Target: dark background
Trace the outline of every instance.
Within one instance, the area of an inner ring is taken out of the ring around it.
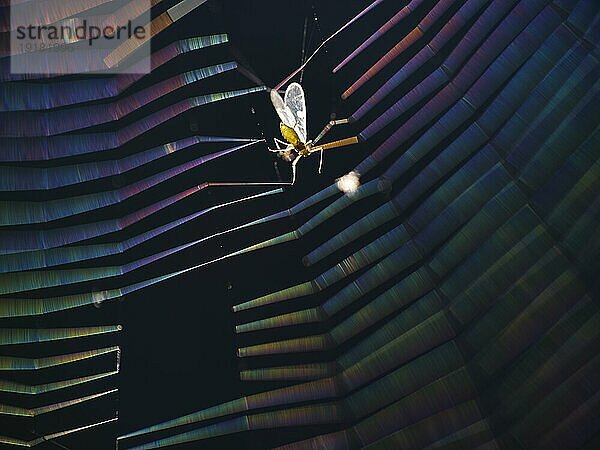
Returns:
[[[120,323],[125,327],[120,335],[49,344],[43,348],[49,355],[119,344],[122,348],[121,375],[96,384],[96,392],[117,386],[120,392],[103,400],[86,403],[61,414],[49,414],[23,425],[15,420],[0,423],[1,429],[16,429],[8,434],[28,438],[112,416],[118,410],[118,423],[65,437],[38,447],[77,450],[105,450],[114,446],[116,436],[252,393],[274,388],[275,384],[241,383],[238,370],[261,365],[265,361],[237,359],[236,348],[257,342],[261,336],[235,336],[235,323],[252,320],[252,313],[233,315],[232,305],[311,279],[329,265],[329,258],[311,269],[303,266],[300,259],[321,240],[318,229],[304,239],[220,262],[96,307],[91,306],[35,319],[13,320],[9,326],[44,327],[79,326]],[[178,39],[227,32],[231,43],[189,53],[156,70],[125,92],[123,96],[185,71],[235,60],[244,68],[181,88],[115,123],[82,131],[91,132],[116,129],[187,97],[255,86],[252,77],[272,87],[300,65],[304,40],[307,54],[369,3],[357,0],[211,0],[160,35],[153,43],[154,50]],[[327,154],[323,174],[317,175],[318,157],[300,162],[297,183],[282,194],[223,209],[203,216],[121,255],[86,262],[90,267],[120,265],[288,208],[347,173],[378,144],[377,137],[366,146],[362,144]],[[385,3],[330,43],[306,69],[302,81],[307,96],[310,137],[314,137],[331,117],[347,117],[367,96],[360,91],[350,102],[341,102],[340,93],[395,43],[396,33],[390,33],[337,76],[330,70],[397,10],[396,0]],[[269,138],[279,136],[279,122],[265,92],[200,107],[176,117],[114,151],[68,159],[68,164],[100,158],[109,160],[193,135]],[[290,179],[290,164],[278,160],[261,144],[200,166],[112,207],[44,225],[54,227],[120,217],[205,181],[273,181]],[[317,210],[313,207],[294,217],[232,233],[191,248],[117,279],[76,285],[77,292],[123,286],[201,263],[295,229]],[[86,243],[120,241],[210,206],[266,190],[262,188],[211,188],[200,192],[124,230]],[[43,193],[48,199],[78,195],[121,187],[199,156],[227,148],[231,144],[200,144],[146,165],[121,176]],[[246,433],[221,439],[176,446],[182,449],[216,448],[255,449],[270,447],[306,436],[307,430],[284,430]],[[110,369],[114,356],[44,371],[41,376],[69,378]],[[273,365],[329,359],[332,355],[312,354],[268,360]],[[361,210],[360,205],[350,213],[341,214],[325,226],[343,230]],[[351,125],[332,131],[328,139],[345,138],[361,131]],[[10,355],[40,356],[38,350],[11,347]],[[277,338],[308,333],[306,326],[296,330],[277,331]],[[66,295],[64,288],[35,291],[36,296]],[[63,400],[64,392],[43,397],[46,404]],[[177,2],[169,0],[155,10],[154,16]],[[412,19],[403,23],[398,33],[415,25]],[[44,383],[39,374],[31,374],[33,384]],[[77,389],[71,389],[68,398],[77,398]],[[378,75],[385,78],[397,64]],[[410,49],[396,64],[411,57]],[[332,431],[325,427],[317,427],[314,432]],[[67,164],[62,159],[48,164]],[[316,304],[321,296],[307,300]]]
[[[336,325],[408,273],[409,267],[326,322],[236,336],[234,326],[239,323],[320,304],[340,289],[336,284],[323,293],[248,312],[233,314],[230,306],[312,279],[381,234],[403,223],[416,207],[452,175],[448,173],[392,220],[311,267],[301,266],[302,256],[387,200],[383,194],[359,201],[298,240],[222,261],[105,304],[30,319],[0,320],[0,327],[50,328],[123,323],[124,331],[118,335],[0,348],[0,354],[33,357],[56,355],[119,344],[123,350],[120,376],[89,385],[34,397],[0,395],[0,404],[35,407],[118,387],[119,394],[27,421],[0,417],[0,434],[28,439],[118,415],[120,422],[39,445],[40,450],[61,448],[69,450],[102,450],[114,448],[116,436],[253,393],[275,388],[283,384],[239,382],[240,369],[332,360],[374,330],[365,330],[330,352],[238,359],[235,352],[239,346],[319,333]],[[189,53],[160,68],[124,93],[123,97],[185,71],[236,60],[242,68],[179,89],[116,122],[82,132],[96,132],[118,129],[176,102],[193,96],[251,87],[257,84],[275,85],[300,64],[304,40],[307,54],[370,2],[366,0],[210,0],[154,40],[155,50],[181,38],[228,32],[231,43]],[[336,76],[330,70],[398,10],[399,0],[387,0],[335,40],[308,66],[302,81],[308,97],[309,133],[313,138],[332,115],[346,117],[434,36],[463,2],[455,2],[417,44],[410,47],[346,102],[339,95],[422,19],[435,0],[428,0]],[[335,151],[326,156],[324,174],[317,175],[318,157],[300,162],[298,183],[281,194],[214,211],[118,256],[89,261],[72,267],[121,265],[286,209],[322,189],[350,170],[435,94],[429,95],[365,143]],[[113,151],[36,164],[59,165],[98,159],[115,159],[192,135],[272,138],[279,135],[278,120],[265,92],[200,107],[174,118]],[[114,206],[43,225],[47,227],[60,227],[124,216],[205,181],[274,181],[290,179],[289,163],[281,162],[261,144],[193,169]],[[44,297],[101,290],[130,284],[203,263],[295,229],[334,199],[329,199],[292,217],[221,236],[118,278],[23,294]],[[4,193],[0,198],[38,200],[67,197],[120,188],[197,157],[227,148],[229,144],[202,144],[178,152],[117,177],[46,192]],[[121,241],[202,209],[264,190],[260,188],[208,188],[118,233],[85,242],[90,243]],[[249,432],[175,447],[179,449],[262,449],[332,431],[328,426]],[[440,65],[469,25],[357,124],[341,127],[330,134],[330,140],[354,135]],[[114,354],[109,356],[16,376],[17,381],[37,384],[110,370],[114,365]],[[495,408],[503,408],[493,388],[504,377],[520,376],[507,367],[486,378],[477,372],[475,379],[482,393],[477,403],[488,418]],[[393,184],[391,196],[398,192],[470,124],[464,123]],[[373,178],[416,140],[415,135],[368,175]],[[597,286],[594,267],[579,268],[589,286]],[[152,440],[198,427],[194,425],[151,435]],[[177,2],[167,0],[154,9],[155,16]],[[498,422],[489,426],[503,436],[508,423]],[[515,448],[512,436],[506,436],[506,448]],[[128,440],[128,447],[151,439]],[[530,405],[519,402],[519,409],[528,410]]]

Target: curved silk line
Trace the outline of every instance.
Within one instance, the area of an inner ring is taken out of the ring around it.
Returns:
[[[173,221],[167,224],[135,236],[123,241],[104,244],[81,246],[73,246],[29,252],[0,255],[0,273],[5,273],[44,268],[112,255],[123,253],[136,246],[155,238],[188,222],[216,210],[247,201],[283,192],[282,188],[215,205],[205,209]],[[38,305],[35,309],[39,314],[45,311],[44,307],[45,303],[36,299],[6,299],[0,305],[0,317],[9,317],[11,311],[21,311],[18,307],[9,306],[16,302],[22,305]],[[198,187],[184,192],[191,195],[199,191]],[[180,193],[177,198],[185,198]]]
[[[49,190],[123,174],[156,160],[201,143],[254,142],[259,140],[246,138],[220,137],[193,136],[168,143],[115,160],[106,160],[63,166],[38,168],[22,167],[12,167],[0,166],[0,191],[12,191]]]
[[[119,373],[119,371],[111,371],[105,373],[56,382],[38,385],[27,385],[10,381],[0,380],[0,392],[4,392],[20,394],[33,395],[41,394],[75,386],[91,382],[110,377]]]
[[[39,272],[19,272],[0,275],[0,280],[4,280],[0,286],[0,294],[7,294],[72,284],[121,276],[196,245],[207,239],[206,238],[187,243],[126,264],[117,266],[97,267],[85,269],[50,270]],[[180,274],[204,267],[208,264],[203,263],[178,273]],[[93,299],[96,303],[105,301],[103,293],[100,298]],[[26,302],[30,304],[37,302]]]
[[[172,178],[213,160],[248,147],[261,141],[255,141],[227,149],[197,158],[141,180],[116,190],[84,195],[76,197],[37,202],[0,201],[0,210],[5,212],[0,216],[0,225],[12,225],[48,222],[120,203],[125,200],[159,184],[163,183]],[[197,189],[203,189],[207,185],[199,185]],[[180,194],[186,196],[192,192]]]
[[[529,52],[534,52],[536,48],[531,49],[532,45],[540,46],[547,36],[561,23],[560,16],[550,7],[544,7],[545,0],[537,0],[533,2],[520,2],[507,17],[492,33],[482,45],[479,51],[472,57],[468,61],[452,81],[448,84],[414,115],[389,137],[371,156],[368,160],[363,161],[356,169],[359,173],[367,172],[374,160],[380,160],[393,151],[398,145],[423,127],[423,124],[462,99],[462,95],[483,75],[491,64],[503,53],[514,53],[515,58],[520,58],[514,62],[515,67],[519,61],[526,62]],[[401,104],[397,103],[390,111],[382,116],[360,134],[362,139],[368,138],[385,126],[399,112],[398,108]],[[534,41],[533,45],[529,44],[530,40]],[[505,68],[500,69],[509,70],[510,66]]]
[[[441,52],[450,40],[465,27],[470,20],[481,12],[490,0],[475,0],[473,1],[467,1],[456,13],[442,28],[436,36],[428,43],[412,58],[408,61],[387,81],[372,94],[350,117],[353,121],[357,121],[361,119],[420,68],[439,52]]]
[[[342,197],[334,202],[327,214],[319,213],[309,221],[299,228],[267,240],[254,244],[239,250],[222,256],[195,266],[193,270],[204,267],[255,251],[299,239],[317,226],[333,216],[332,209],[337,208],[341,209],[347,207],[354,202],[369,196],[379,193],[386,192],[388,185],[376,180],[360,187],[351,197],[347,196]],[[248,227],[278,219],[286,215],[292,215],[289,210],[270,216],[266,217],[229,231],[236,231]],[[332,189],[320,192],[323,194],[327,191],[328,197],[332,195]],[[337,186],[333,185],[334,192],[340,193]]]
[[[80,361],[112,353],[117,353],[117,368],[119,367],[120,351],[119,347],[114,346],[102,349],[97,349],[64,355],[54,356],[39,358],[28,358],[16,357],[0,356],[0,371],[7,370],[37,370]]]
[[[236,69],[238,64],[232,62],[220,64],[189,71],[154,84],[150,87],[119,99],[113,102],[83,106],[56,111],[42,112],[12,112],[0,122],[0,136],[17,138],[43,136],[51,136],[118,121],[139,110],[155,101],[184,87],[201,81]],[[23,127],[22,123],[28,123],[29,127]]]
[[[0,443],[17,446],[30,448],[60,437],[65,436],[83,431],[117,421],[118,417],[91,424],[67,430],[50,434],[28,441],[4,436],[0,436]]]
[[[112,325],[110,326],[84,327],[78,328],[33,329],[22,329],[8,328],[0,329],[0,345],[7,345],[24,344],[46,342],[67,339],[76,339],[82,337],[111,333],[121,331],[122,325]]]
[[[192,109],[209,104],[242,96],[265,91],[265,86],[216,93],[189,98],[166,107],[114,132],[80,134],[76,135],[61,135],[49,137],[25,138],[0,138],[0,162],[49,160],[115,149],[138,137],[156,127]]]
[[[44,110],[118,96],[144,78],[145,73],[131,73],[129,74],[118,74],[108,78],[96,79],[84,79],[73,81],[56,81],[49,79],[46,83],[14,82],[0,83],[0,111]],[[150,66],[152,71],[174,60],[179,56],[208,47],[228,42],[228,37],[225,33],[179,40],[153,52],[150,57]]]
[[[400,11],[383,25],[348,56],[334,68],[333,73],[336,73],[360,54],[381,37],[388,32],[398,24],[405,18],[409,16],[424,0],[412,0],[406,5]]]
[[[16,406],[0,404],[0,415],[4,415],[26,417],[36,417],[45,414],[63,409],[110,395],[111,394],[118,392],[118,389],[111,390],[74,399],[51,404],[34,408],[24,408]]]
[[[345,24],[333,34],[320,44],[314,52],[304,61],[302,65],[283,80],[273,89],[275,90],[279,90],[289,81],[307,66],[310,62],[323,47],[330,41],[365,15],[375,8],[385,0],[374,0],[370,5],[360,12],[360,13]]]
[[[105,221],[52,230],[44,230],[33,232],[8,232],[1,234],[3,254],[9,255],[34,251],[41,249],[50,249],[119,231],[123,230],[135,223],[153,214],[202,189],[202,185],[200,185],[123,217]],[[220,206],[216,205],[174,221],[150,231],[141,234],[126,241],[125,246],[133,246],[159,235]],[[17,266],[10,266],[18,268],[22,258],[29,258],[29,256],[15,256],[6,258],[10,264],[17,264]],[[109,252],[111,247],[96,247],[92,246],[89,254],[104,248]],[[15,247],[13,242],[24,242],[28,247],[23,246]],[[266,192],[266,195],[282,192],[278,190]],[[43,256],[39,252],[37,256]]]
[[[348,98],[401,55],[405,50],[414,45],[425,35],[430,27],[451,7],[453,2],[448,0],[442,0],[435,3],[424,19],[392,48],[352,84],[342,95],[343,100]],[[405,17],[412,12],[411,7],[415,8],[419,6],[423,0],[413,0],[383,27],[375,35],[383,34],[393,27]],[[407,10],[406,14],[403,13]]]
[[[467,38],[463,40],[446,60],[443,65],[430,75],[391,107],[360,134],[363,139],[371,137],[409,108],[428,95],[442,88],[440,92],[422,108],[418,115],[429,106],[435,104],[439,111],[456,100],[460,94],[467,90],[473,82],[482,75],[490,64],[507,48],[515,45],[512,41],[527,33],[524,29],[528,26],[529,21],[539,13],[543,5],[535,5],[539,8],[525,8],[522,3],[518,3],[500,24],[494,29],[495,24],[492,17],[504,14],[506,9],[510,9],[511,2],[502,2],[503,7],[493,5],[483,13],[473,27],[469,30]],[[481,43],[480,51],[469,55]],[[491,36],[485,34],[493,29]],[[542,0],[538,3],[546,3]]]

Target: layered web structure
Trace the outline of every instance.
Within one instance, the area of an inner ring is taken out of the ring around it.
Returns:
[[[0,193],[0,399],[0,443],[11,447],[60,446],[61,437],[104,429],[118,420],[118,383],[121,353],[118,336],[123,328],[114,317],[75,312],[75,308],[95,306],[167,279],[169,275],[132,283],[123,277],[183,249],[185,245],[133,260],[127,252],[150,241],[158,241],[170,231],[221,208],[281,191],[272,191],[213,205],[154,228],[136,226],[146,219],[210,187],[209,180],[194,185],[181,192],[145,204],[137,202],[139,209],[120,209],[124,201],[220,158],[256,145],[257,139],[191,135],[172,142],[156,142],[154,146],[127,151],[124,146],[186,111],[266,90],[249,82],[226,91],[214,91],[177,100],[169,97],[185,88],[237,71],[237,63],[225,60],[204,64],[208,59],[201,56],[192,70],[177,69],[186,55],[200,56],[208,49],[227,44],[226,33],[179,39],[154,48],[149,61],[153,70],[164,69],[177,73],[148,85],[144,73],[102,74],[110,65],[100,60],[80,61],[82,72],[93,72],[95,76],[63,78],[47,73],[16,75],[10,73],[9,49],[4,48],[0,62]],[[152,2],[157,11],[148,27],[154,37],[206,1],[189,0],[170,2],[167,9],[160,0]],[[90,0],[75,3],[47,2],[40,5],[45,25],[77,20],[77,15],[107,2]],[[130,67],[140,63],[134,43],[127,42],[106,57]],[[132,1],[115,4],[116,9],[105,16],[108,23],[127,9],[136,12],[145,3]],[[158,173],[147,170],[153,163],[165,161],[168,168]],[[7,34],[11,24],[2,22],[0,32]],[[118,179],[126,180],[116,184],[105,181]],[[174,155],[185,154],[184,159],[173,159]]]
[[[600,246],[599,83],[600,9],[594,0],[419,1],[395,2],[397,11],[334,69],[341,76],[352,67],[362,75],[349,81],[340,94],[357,107],[351,117],[370,155],[351,170],[360,175],[361,185],[351,196],[342,194],[335,183],[288,209],[237,228],[256,230],[268,223],[311,211],[299,227],[224,256],[219,261],[314,235],[328,236],[303,258],[310,276],[303,282],[253,299],[241,299],[233,311],[238,317],[239,357],[254,363],[239,375],[248,382],[272,383],[273,388],[121,436],[118,448],[141,450],[209,440],[216,442],[230,434],[272,429],[294,429],[299,438],[279,448],[349,448],[578,448],[598,444],[598,352],[600,319],[596,276]],[[301,362],[304,355],[316,355],[317,362],[280,365],[282,355]],[[417,24],[406,34],[399,25]],[[375,45],[386,39],[384,52]],[[353,33],[365,33],[356,23]],[[346,225],[337,231],[334,222]]]
[[[117,446],[123,449],[162,448],[184,443],[219,445],[227,435],[272,429],[293,430],[296,437],[280,448],[577,448],[597,444],[599,311],[597,273],[600,244],[598,98],[600,12],[596,0],[506,0],[412,1],[376,0],[348,27],[361,41],[331,68],[345,84],[339,93],[353,112],[349,117],[369,155],[349,170],[361,176],[356,191],[345,195],[335,183],[287,209],[174,246],[162,241],[168,233],[220,210],[250,201],[261,202],[282,190],[264,191],[214,204],[150,228],[144,221],[212,188],[210,178],[132,209],[130,200],[181,175],[258,144],[256,138],[189,135],[130,151],[129,144],[188,111],[267,90],[250,82],[171,101],[184,88],[210,82],[240,70],[236,61],[214,60],[149,83],[146,76],[133,74],[105,76],[101,72],[117,64],[136,65],[137,42],[130,42],[99,59],[79,61],[81,72],[98,73],[87,78],[56,78],[49,74],[11,75],[7,48],[0,48],[0,274],[0,430],[29,430],[0,437],[0,443],[15,447],[43,446],[65,435],[99,430],[119,419],[116,376],[120,369],[119,322],[80,313],[87,307],[116,299],[195,270],[274,246],[318,237],[319,242],[304,255],[305,281],[257,298],[241,298],[235,308],[240,360],[252,362],[239,372],[242,380],[272,387],[118,437]],[[220,236],[247,232],[264,237],[268,224],[295,217],[299,226],[218,258],[147,279],[136,272]],[[153,49],[150,66],[157,71],[178,66],[181,59],[228,43],[227,34],[187,37]],[[150,30],[155,38],[205,1],[155,2]],[[62,2],[45,2],[47,23],[58,23],[107,1],[84,0],[74,10],[61,8]],[[375,33],[361,26],[361,20],[385,7],[392,11]],[[151,241],[162,250],[134,258],[131,253]],[[343,34],[329,45],[348,46]],[[107,24],[123,11],[106,13]],[[137,11],[134,1],[117,7]],[[1,22],[0,33],[8,32],[11,24]],[[166,168],[150,171],[159,161]]]

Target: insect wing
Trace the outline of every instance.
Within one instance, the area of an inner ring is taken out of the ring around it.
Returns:
[[[271,101],[282,123],[283,123],[289,127],[295,129],[296,125],[296,118],[292,111],[285,105],[284,101],[279,93],[275,90],[271,90],[270,95]]]
[[[291,112],[294,117],[295,126],[292,126],[298,135],[298,136],[303,143],[307,143],[307,111],[304,91],[301,85],[297,83],[291,83],[286,91],[284,103],[287,110]]]

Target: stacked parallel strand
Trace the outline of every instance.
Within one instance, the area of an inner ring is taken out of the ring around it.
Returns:
[[[263,86],[242,86],[226,91],[188,97],[159,108],[153,106],[161,99],[237,69],[235,61],[215,61],[170,77],[143,88],[145,73],[102,74],[65,78],[48,73],[11,75],[8,51],[1,56],[0,157],[0,321],[0,398],[1,444],[20,447],[43,446],[66,435],[97,429],[118,420],[117,376],[120,368],[119,323],[95,323],[89,308],[166,279],[162,277],[133,283],[120,280],[125,275],[183,249],[170,249],[135,260],[127,252],[151,240],[155,240],[186,223],[243,199],[217,204],[137,234],[129,233],[128,228],[211,186],[208,182],[193,185],[184,191],[125,212],[118,208],[124,201],[211,161],[258,143],[256,139],[206,136],[186,136],[149,148],[136,148],[133,154],[119,151],[129,142],[191,109],[264,90]],[[181,39],[154,50],[149,61],[151,69],[174,67],[179,59],[228,42],[225,33]],[[108,23],[124,11],[140,15],[148,5],[156,8],[165,26],[150,24],[152,37],[204,3],[200,0],[183,0],[160,14],[161,0],[124,2],[104,18]],[[59,25],[64,20],[79,20],[77,15],[107,2],[101,0],[71,2],[46,1],[39,12],[47,24]],[[118,178],[158,160],[166,161],[170,168],[110,190],[97,190],[107,180]],[[134,49],[123,47],[110,56],[121,64],[139,65]],[[81,61],[82,73],[110,68],[102,61]],[[119,264],[103,267],[98,257],[119,257]],[[100,221],[84,214],[102,209],[106,213]],[[169,155],[185,153],[187,160],[177,165]],[[9,33],[10,23],[0,23],[0,33]],[[73,315],[52,314],[73,309]],[[202,149],[202,157],[188,149]],[[74,187],[78,195],[63,193]],[[87,241],[104,237],[100,244]],[[109,151],[122,156],[104,156]],[[52,421],[39,420],[54,415]],[[25,1],[16,6],[30,7]]]
[[[367,98],[350,117],[362,130],[359,137],[372,154],[354,168],[363,183],[353,195],[343,195],[334,184],[289,209],[245,225],[253,228],[310,210],[313,215],[298,228],[227,255],[221,260],[303,238],[335,221],[345,221],[347,227],[331,235],[303,258],[316,274],[305,282],[235,305],[241,343],[250,336],[254,344],[240,347],[237,355],[253,363],[240,376],[250,382],[273,383],[274,388],[121,436],[118,446],[138,450],[158,448],[256,430],[294,428],[307,439],[283,445],[282,449],[423,448],[591,448],[598,436],[600,315],[596,274],[600,255],[600,97],[600,6],[593,0],[426,1],[398,2],[398,11],[334,70],[341,75],[353,67],[362,74],[350,80],[343,96],[349,103],[362,92]],[[306,355],[316,363],[277,365],[286,355],[289,362]],[[398,42],[380,51],[375,44],[383,35]],[[410,17],[419,25],[406,33],[400,25]],[[371,210],[357,221],[353,210]],[[244,321],[249,310],[262,318]],[[306,329],[325,331],[306,335]]]

